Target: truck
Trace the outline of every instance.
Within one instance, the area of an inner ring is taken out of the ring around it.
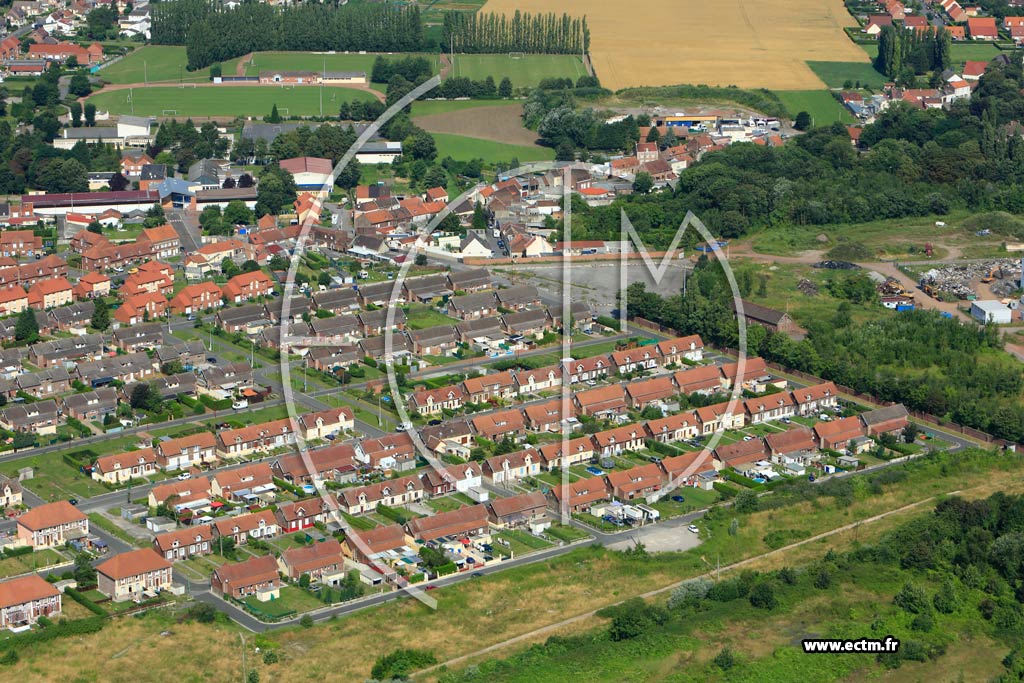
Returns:
[[[649,521],[657,521],[660,517],[660,512],[657,510],[647,505],[642,504],[638,504],[634,507],[643,512],[648,522]]]

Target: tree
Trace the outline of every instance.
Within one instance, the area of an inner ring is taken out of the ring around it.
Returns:
[[[232,177],[230,176],[226,178],[222,184],[222,189],[234,189],[237,185],[237,181]]]
[[[87,230],[95,234],[102,234],[103,230],[103,226],[99,221],[93,220],[87,226]]]
[[[222,77],[222,66],[220,63],[216,63],[211,66],[209,71],[211,80]]]
[[[576,154],[575,149],[571,142],[567,140],[563,140],[556,148],[556,161],[574,161],[576,158]]]
[[[908,444],[914,443],[920,431],[917,425],[909,421],[908,423],[901,432],[901,436],[904,442]]]
[[[759,504],[757,493],[749,489],[744,489],[738,493],[734,501],[734,509],[740,513],[749,513],[757,511]]]
[[[423,178],[422,184],[424,188],[445,187],[448,182],[448,173],[443,167],[435,165],[430,167]]]
[[[90,102],[86,102],[84,106],[84,117],[86,126],[95,126],[95,120],[96,108],[94,104]]]
[[[146,382],[138,382],[132,390],[130,397],[130,405],[134,410],[154,411],[158,410],[161,403],[161,399],[158,391],[150,384]]]
[[[488,226],[488,220],[481,202],[477,201],[474,206],[474,210],[470,225],[476,230],[486,230]]]
[[[415,266],[426,266],[428,261],[427,260],[427,256],[421,253],[416,255],[415,260]]]
[[[508,75],[502,78],[498,87],[498,96],[504,99],[511,98],[513,91],[512,83]]]
[[[77,97],[83,97],[87,96],[93,91],[87,75],[82,71],[78,71],[70,78],[69,88],[69,92]]]
[[[39,337],[39,328],[34,309],[26,308],[18,316],[15,328],[15,340],[22,341],[33,342]]]
[[[734,667],[736,663],[736,659],[730,648],[725,647],[713,658],[713,663],[719,668],[724,671],[728,671]]]
[[[79,586],[91,586],[95,585],[97,576],[95,568],[91,564],[92,558],[86,553],[80,553],[75,555],[73,575],[75,580]]]
[[[403,154],[407,154],[414,160],[432,161],[437,155],[436,145],[433,136],[429,133],[425,131],[420,131],[405,140],[403,144]]]
[[[638,194],[647,194],[654,188],[654,181],[652,177],[649,173],[642,171],[636,174],[632,187],[634,192]]]
[[[268,123],[281,123],[282,119],[278,111],[276,103],[274,103],[271,111],[269,115],[265,120]]]
[[[224,208],[222,218],[224,222],[230,225],[248,225],[254,223],[254,216],[252,211],[241,200],[233,200]]]
[[[241,267],[241,272],[246,273],[257,272],[260,268],[259,264],[254,260],[249,259],[249,260],[244,261]]]
[[[950,614],[954,612],[958,606],[959,600],[955,582],[952,576],[946,575],[939,590],[933,598],[933,605],[938,612],[945,614]]]
[[[80,127],[82,122],[82,105],[77,101],[73,101],[69,106],[73,127]]]
[[[264,168],[257,190],[256,216],[260,217],[267,214],[278,215],[287,207],[291,207],[297,197],[297,189],[292,174],[275,165],[271,165]]]
[[[812,121],[809,113],[805,111],[800,111],[797,115],[794,122],[794,129],[801,131],[806,131],[811,127]]]
[[[749,600],[751,605],[760,609],[771,610],[778,606],[778,601],[772,584],[767,581],[763,581],[755,585],[749,596]]]
[[[345,167],[340,170],[335,179],[335,184],[343,189],[350,190],[356,187],[359,183],[362,172],[361,164],[357,159],[353,157],[348,162]]]
[[[429,651],[418,649],[398,649],[387,654],[379,656],[371,670],[372,678],[380,681],[389,680],[405,680],[415,671],[431,666],[437,662],[436,657]]]
[[[660,132],[656,126],[651,126],[648,133],[646,137],[646,142],[651,143],[658,143],[660,139]]]
[[[111,178],[108,184],[111,191],[115,191],[118,192],[123,191],[130,186],[130,182],[121,172],[116,172]]]
[[[91,324],[93,328],[102,331],[107,329],[110,324],[110,319],[109,308],[105,300],[97,297],[94,301],[94,312],[91,319]]]
[[[814,583],[815,587],[821,590],[826,590],[831,586],[832,580],[831,574],[828,568],[824,566],[820,568],[815,576]]]
[[[308,573],[302,573],[299,578],[298,585],[302,588],[308,588],[312,579]]]
[[[251,188],[255,184],[252,176],[248,173],[243,173],[238,180],[238,188]]]

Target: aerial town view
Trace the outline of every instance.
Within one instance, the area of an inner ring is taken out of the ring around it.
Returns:
[[[67,683],[273,682],[414,683],[997,682],[1024,681],[1024,364],[1024,0],[808,0],[687,0],[642,6],[572,0],[7,0],[0,52],[0,681]]]

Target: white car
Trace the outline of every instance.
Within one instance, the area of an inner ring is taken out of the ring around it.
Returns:
[[[748,442],[754,439],[754,437],[749,435],[744,437],[743,436],[743,441],[746,442]]]
[[[414,429],[414,425],[410,422],[404,422],[396,425],[396,432],[403,432]]]
[[[689,525],[687,530],[693,533],[699,533],[699,528],[695,525]]]
[[[233,402],[232,407],[233,410],[242,410],[248,408],[248,404],[247,400],[241,400]]]
[[[177,479],[182,481],[187,480],[191,478],[191,474],[188,472],[181,472],[177,477]]]

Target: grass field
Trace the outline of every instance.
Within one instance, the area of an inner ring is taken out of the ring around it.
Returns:
[[[450,155],[454,160],[469,160],[475,158],[481,158],[491,162],[503,161],[507,162],[515,158],[521,162],[530,161],[550,160],[554,158],[554,150],[549,148],[534,146],[525,146],[506,144],[493,141],[452,134],[434,133],[437,149],[437,155],[440,160]]]
[[[846,80],[855,83],[859,82],[862,87],[879,88],[887,81],[884,75],[877,71],[870,63],[854,62],[808,61],[808,65],[829,88],[841,88]]]
[[[575,80],[586,73],[580,57],[572,55],[524,55],[518,58],[513,58],[506,54],[457,54],[448,76],[467,77],[474,80],[482,80],[491,75],[497,84],[506,76],[510,79],[514,87],[536,86],[542,79],[556,77],[567,77]]]
[[[192,72],[185,71],[187,60],[184,46],[158,46],[154,45],[140,48],[117,62],[101,70],[98,75],[106,81],[116,84],[168,81],[177,81],[181,79],[188,82],[204,82],[209,80],[209,69]]]
[[[522,119],[522,106],[518,103],[504,103],[504,106],[460,108],[445,112],[422,115],[415,111],[414,122],[424,129],[432,133],[448,134],[488,140],[509,145],[534,147],[537,137],[537,133],[524,127]]]
[[[810,90],[806,91],[780,91],[776,93],[794,117],[801,111],[807,111],[811,116],[815,126],[827,125],[837,121],[853,124],[855,120],[851,113],[847,110],[826,90]]]
[[[454,325],[457,321],[439,312],[433,308],[422,304],[410,306],[407,312],[407,326],[412,330],[420,330],[441,325]]]
[[[840,0],[810,0],[801,4],[787,0],[765,0],[756,4],[739,0],[717,2],[658,0],[639,7],[624,6],[612,0],[596,0],[584,4],[574,0],[489,0],[482,11],[511,14],[516,11],[585,14],[591,34],[590,54],[598,77],[604,86],[614,90],[639,85],[670,85],[684,83],[777,89],[811,89],[823,86],[820,80],[806,64],[805,60],[866,61],[863,52],[846,36],[843,27],[857,25]]]
[[[365,101],[374,99],[372,95],[364,91],[345,88],[322,88],[307,86],[283,87],[233,86],[182,88],[170,86],[102,92],[88,98],[98,109],[116,114],[154,115],[171,114],[178,116],[239,116],[244,115],[263,116],[269,114],[275,103],[282,116],[304,116],[319,115],[322,90],[324,113],[336,113],[342,101]]]
[[[364,71],[369,79],[377,54],[362,54],[352,53],[320,54],[309,52],[261,52],[255,54],[252,60],[246,64],[245,73],[240,75],[258,76],[260,71],[271,70],[354,71]],[[422,56],[430,60],[436,73],[439,67],[438,55],[429,53],[411,53],[398,55],[384,55],[385,57],[398,58],[410,56]],[[230,63],[230,73],[227,62],[224,67],[224,75],[236,75],[237,59]]]
[[[952,60],[956,64],[961,64],[969,60],[990,60],[1002,52],[994,44],[983,42],[957,42],[952,44],[951,53]],[[878,49],[877,43],[858,44],[858,46],[872,61],[877,57]]]
[[[484,108],[509,106],[509,100],[428,100],[415,102],[412,107],[412,116],[417,117],[446,114],[468,110],[475,110]]]

